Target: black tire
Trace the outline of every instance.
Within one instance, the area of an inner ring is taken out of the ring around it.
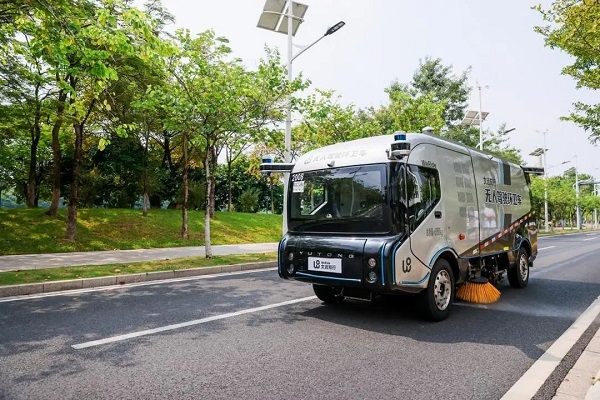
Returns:
[[[344,299],[343,290],[342,288],[323,285],[313,284],[313,289],[316,296],[322,301],[328,304],[336,304],[341,303]]]
[[[427,319],[437,322],[448,318],[455,294],[455,283],[454,276],[448,261],[439,258],[435,263],[431,271],[428,287],[420,293],[420,301],[423,314]]]
[[[516,264],[513,268],[508,268],[507,275],[510,285],[515,288],[523,288],[527,286],[529,277],[529,256],[526,249],[523,247],[521,247],[518,252]]]

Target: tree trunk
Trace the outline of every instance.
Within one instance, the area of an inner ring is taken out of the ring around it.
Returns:
[[[144,161],[143,184],[143,216],[147,218],[149,205],[148,184],[148,149],[149,135],[149,131],[150,130],[146,129],[145,143],[144,152]]]
[[[216,199],[215,201],[216,185],[216,177],[213,175],[211,175],[211,190],[210,211],[210,218],[213,219],[215,218],[215,207]]]
[[[67,230],[66,235],[66,239],[72,241],[76,240],[77,234],[77,209],[78,197],[79,175],[79,171],[81,166],[83,135],[83,124],[77,123],[73,125],[75,134],[75,143],[73,164],[72,171],[72,180],[68,206]]]
[[[34,124],[31,128],[30,137],[31,135],[30,158],[27,186],[27,207],[37,207],[37,151],[41,133],[40,124],[41,117],[40,114],[40,106],[38,105],[34,119]]]
[[[210,182],[211,189],[210,191],[209,204],[210,218],[214,220],[215,212],[215,203],[216,181],[216,177],[211,173],[216,170],[217,165],[216,148],[211,148],[210,151],[210,163],[209,161],[210,179],[207,173],[207,181]]]
[[[149,195],[147,191],[144,191],[143,196],[143,216],[147,218],[149,206],[150,201],[149,200]]]
[[[184,165],[183,174],[183,193],[182,216],[182,226],[181,235],[182,239],[189,239],[188,226],[188,196],[189,192],[188,175],[189,171],[188,154],[187,132],[183,132],[183,161]]]
[[[228,204],[227,208],[228,212],[231,212],[232,204],[232,193],[231,172],[231,162],[228,161],[227,166],[227,175],[228,195]]]
[[[269,177],[270,185],[270,192],[271,206],[271,210],[272,214],[275,214],[274,209],[274,205],[273,188],[273,177],[271,176]]]
[[[212,258],[211,236],[210,231],[210,204],[212,183],[211,182],[211,159],[212,151],[207,143],[208,148],[206,154],[206,159],[205,166],[207,183],[206,192],[206,199],[205,222],[205,252],[206,258]]]
[[[52,141],[53,163],[53,182],[51,204],[46,214],[50,216],[56,216],[58,211],[59,204],[61,183],[60,175],[61,167],[61,152],[59,139],[59,135],[63,120],[66,99],[67,95],[63,90],[59,92],[57,111],[57,117],[52,129]]]

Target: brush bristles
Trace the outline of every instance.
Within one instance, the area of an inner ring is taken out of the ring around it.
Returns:
[[[469,302],[484,304],[493,303],[499,299],[501,293],[490,283],[478,283],[466,282],[459,286],[455,295],[460,299]]]

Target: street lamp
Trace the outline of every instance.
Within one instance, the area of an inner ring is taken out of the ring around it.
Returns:
[[[483,149],[483,141],[484,143],[483,137],[482,124],[483,122],[489,114],[489,112],[475,111],[470,110],[466,112],[465,116],[461,122],[461,124],[465,125],[474,126],[479,126],[480,139],[477,147],[481,150]]]
[[[481,92],[482,88],[478,81],[476,84],[478,89],[479,95],[479,111],[467,111],[467,112],[461,123],[467,125],[473,126],[478,125],[479,127],[479,142],[477,147],[479,150],[483,150],[483,142],[484,144],[483,135],[483,131],[482,124],[485,119],[489,114],[489,112],[482,112],[482,99]]]
[[[491,135],[487,138],[484,138],[480,143],[480,150],[483,150],[483,144],[486,142],[499,137],[503,135],[511,132],[515,130],[517,128],[511,128],[507,130],[505,130],[501,133],[496,135]]]
[[[579,201],[580,183],[578,178],[577,161],[577,157],[576,155],[574,156],[575,160],[575,167],[573,167],[565,171],[565,173],[570,173],[574,172],[575,174],[575,185],[574,183],[576,194],[576,219],[577,229],[580,230],[581,228],[581,210]]]
[[[544,134],[544,148],[538,148],[529,154],[529,155],[540,157],[541,155],[541,165],[543,168],[544,190],[544,212],[545,228],[545,232],[548,233],[549,231],[548,211],[547,188],[547,175],[546,158],[545,131]]]
[[[260,17],[257,26],[264,29],[286,34],[288,39],[287,58],[288,83],[292,81],[292,63],[296,58],[325,37],[331,35],[339,30],[345,25],[345,21],[340,21],[331,27],[320,37],[311,44],[306,46],[294,56],[293,53],[293,42],[292,38],[296,33],[303,20],[304,15],[307,11],[308,5],[295,2],[291,0],[266,0],[263,12]],[[291,95],[287,94],[286,105],[287,114],[285,123],[284,150],[284,158],[286,163],[291,163]],[[283,217],[283,234],[287,233],[287,217],[288,180],[286,176],[284,180]]]
[[[545,228],[545,232],[548,233],[549,231],[549,224],[548,201],[547,178],[547,170],[555,167],[561,165],[571,162],[569,161],[563,161],[562,163],[548,167],[547,168],[546,161],[546,154],[547,150],[546,145],[546,138],[547,130],[543,132],[543,148],[538,148],[531,153],[530,155],[539,157],[542,156],[541,160],[541,165],[544,171],[543,173],[544,185],[544,212]]]

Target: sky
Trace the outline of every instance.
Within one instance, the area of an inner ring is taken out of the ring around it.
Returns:
[[[600,150],[589,142],[587,133],[575,124],[559,120],[573,109],[572,103],[579,101],[590,104],[598,103],[598,96],[589,91],[576,89],[574,79],[560,74],[562,69],[574,60],[559,50],[545,47],[543,38],[532,29],[543,22],[540,14],[530,8],[541,1],[521,0],[487,1],[474,0],[299,0],[309,7],[294,40],[294,54],[323,35],[328,28],[341,20],[347,24],[336,33],[325,38],[293,61],[293,75],[301,73],[312,81],[314,87],[325,90],[333,90],[341,97],[340,102],[362,108],[387,104],[387,96],[383,90],[396,80],[402,83],[410,82],[420,60],[428,57],[441,59],[443,65],[451,65],[456,76],[471,67],[469,83],[472,88],[468,109],[479,110],[479,92],[475,87],[480,83],[482,110],[490,113],[483,127],[496,132],[503,123],[515,130],[508,134],[510,146],[519,149],[526,165],[539,165],[539,158],[528,155],[535,149],[544,146],[544,130],[546,138],[548,176],[560,175],[568,168],[576,166],[579,172],[600,178]],[[263,55],[265,46],[278,48],[285,62],[287,55],[287,36],[256,27],[266,0],[163,0],[163,5],[175,16],[175,28],[188,28],[193,34],[209,29],[228,38],[235,57],[241,58],[249,68],[255,68]],[[541,6],[549,6],[550,0],[543,0]]]

